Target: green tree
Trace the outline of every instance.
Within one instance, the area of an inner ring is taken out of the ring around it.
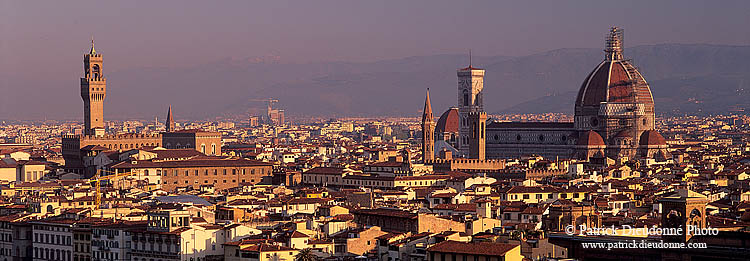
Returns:
[[[311,248],[306,248],[301,250],[300,250],[298,254],[294,256],[294,261],[318,261],[321,259],[313,253]]]

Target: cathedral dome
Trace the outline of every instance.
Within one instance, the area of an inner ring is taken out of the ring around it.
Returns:
[[[577,145],[584,146],[605,146],[605,144],[603,138],[597,132],[590,130],[589,131],[583,132],[579,137],[578,142],[577,140]]]
[[[599,106],[601,102],[624,103],[641,103],[653,108],[653,100],[649,85],[635,66],[630,61],[623,58],[622,51],[622,31],[616,27],[611,29],[606,42],[605,54],[605,58],[584,80],[576,98],[576,106]],[[631,98],[635,96],[635,101]]]
[[[458,108],[453,107],[443,113],[437,122],[436,127],[436,132],[439,133],[459,133],[459,117]]]
[[[638,70],[628,61],[603,61],[589,75],[584,81],[577,96],[576,102],[576,106],[599,106],[601,102],[631,103],[633,101],[631,97],[635,96],[635,102],[646,104],[653,105],[653,99],[649,86]]]
[[[641,135],[639,143],[639,145],[646,146],[662,146],[667,145],[665,138],[659,133],[658,132],[653,130],[648,130],[650,131],[644,131]]]

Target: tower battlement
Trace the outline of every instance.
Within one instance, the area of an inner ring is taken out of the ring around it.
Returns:
[[[486,112],[470,112],[468,113],[469,117],[484,116],[486,116]]]
[[[84,133],[88,135],[95,135],[99,136],[104,135],[103,102],[106,97],[106,79],[103,73],[103,59],[101,54],[97,53],[94,47],[93,38],[92,43],[91,50],[83,56],[84,74],[80,82],[81,97],[84,103]]]

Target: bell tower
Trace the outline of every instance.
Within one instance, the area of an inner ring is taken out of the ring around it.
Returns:
[[[487,116],[485,112],[470,112],[468,118],[469,116],[469,126],[470,130],[469,137],[469,151],[468,158],[473,159],[485,160],[485,147],[486,141],[485,137]]]
[[[84,105],[84,131],[85,135],[91,135],[100,136],[104,135],[103,106],[103,102],[106,96],[106,80],[103,74],[102,65],[103,62],[102,55],[97,53],[94,47],[94,42],[92,37],[90,53],[84,54],[84,77],[81,78],[81,95]]]
[[[434,140],[435,126],[433,120],[434,118],[431,106],[429,92],[429,88],[427,91],[422,120],[422,140],[423,138],[422,146],[423,162],[426,162],[434,160]]]
[[[471,127],[469,120],[469,114],[472,112],[484,112],[483,101],[483,83],[485,70],[471,66],[471,54],[470,56],[470,62],[468,67],[457,70],[458,84],[458,98],[459,120],[459,139],[457,148],[464,156],[469,154]]]

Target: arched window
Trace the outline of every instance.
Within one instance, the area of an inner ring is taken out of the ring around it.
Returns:
[[[98,64],[94,64],[92,68],[92,75],[94,79],[96,79],[100,77],[101,71],[100,73],[100,68]]]
[[[469,106],[469,94],[467,90],[464,90],[463,93],[463,102],[464,106]]]

